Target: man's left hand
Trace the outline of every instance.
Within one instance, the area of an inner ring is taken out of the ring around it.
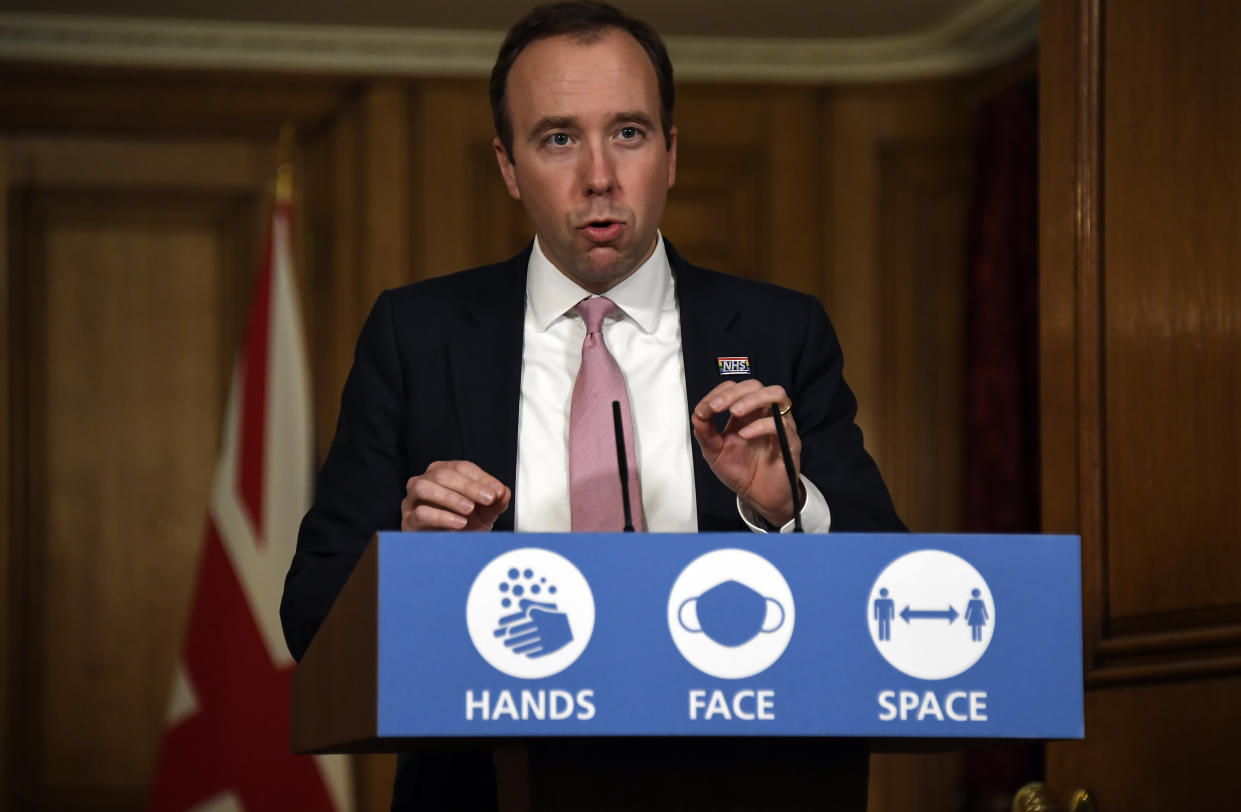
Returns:
[[[747,504],[775,526],[782,526],[793,518],[795,507],[770,408],[773,403],[783,410],[792,404],[785,391],[778,385],[765,386],[759,381],[751,379],[742,382],[726,381],[714,388],[694,407],[691,418],[692,429],[706,461],[718,478]],[[790,447],[795,470],[800,474],[801,441],[790,409],[782,418]],[[721,433],[711,419],[721,413],[729,413],[729,419]]]

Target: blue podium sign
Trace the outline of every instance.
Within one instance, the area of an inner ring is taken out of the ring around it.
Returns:
[[[822,736],[964,738],[1079,738],[1083,736],[1079,540],[1077,536],[891,535],[764,536],[741,534],[381,534],[378,538],[378,734],[385,737],[678,736]]]

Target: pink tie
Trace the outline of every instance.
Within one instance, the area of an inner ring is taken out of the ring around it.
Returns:
[[[571,406],[569,436],[569,459],[571,523],[573,532],[620,532],[624,526],[622,495],[617,459],[612,402],[619,400],[624,434],[632,518],[635,531],[643,530],[642,511],[630,407],[624,378],[618,364],[607,348],[602,335],[603,320],[616,309],[615,303],[604,297],[594,297],[581,301],[576,307],[586,325],[587,334],[583,344],[581,366],[574,386]]]

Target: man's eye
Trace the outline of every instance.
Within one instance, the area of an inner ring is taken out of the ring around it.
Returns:
[[[627,140],[631,140],[640,137],[641,131],[636,127],[628,126],[620,129],[619,134],[622,139]]]
[[[570,143],[570,139],[568,135],[564,133],[555,133],[550,136],[548,140],[550,144],[560,147],[566,146]]]

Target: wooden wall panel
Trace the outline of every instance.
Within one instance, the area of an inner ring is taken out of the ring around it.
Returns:
[[[20,630],[15,602],[17,592],[12,582],[16,576],[12,563],[11,543],[0,540],[0,656],[3,660],[0,664],[0,780],[7,780],[15,742],[12,714],[13,679],[16,669],[11,653],[16,650],[15,639]],[[13,426],[9,394],[12,389],[12,319],[6,319],[6,324],[0,331],[0,528],[7,535],[11,535],[16,526],[11,520],[16,489],[14,464],[16,446],[13,440]],[[8,161],[9,139],[0,136],[0,313],[10,314],[9,238],[8,233]],[[0,795],[0,811],[8,808],[8,799]]]
[[[962,444],[965,286],[971,187],[969,142],[959,138],[884,145],[880,161],[881,218],[880,294],[884,302],[881,342],[877,355],[883,360],[881,401],[886,419],[882,429],[890,457],[902,461],[886,472],[887,483],[908,526],[920,532],[946,532],[961,528]]]
[[[823,282],[824,298],[845,349],[845,374],[859,401],[859,420],[870,450],[886,477],[898,510],[912,530],[955,530],[960,508],[960,419],[952,412],[961,397],[963,368],[961,323],[970,176],[969,157],[969,110],[965,86],[933,84],[895,88],[844,88],[834,92],[827,115],[832,135],[828,200],[822,211],[830,269]]]
[[[819,94],[815,89],[700,85],[679,88],[676,122],[678,129],[678,177],[665,209],[664,232],[690,261],[815,294],[820,294],[823,271],[821,237],[812,214],[820,210],[820,188],[805,179],[816,174],[820,159]]]
[[[1236,807],[1237,728],[1241,723],[1236,701],[1241,692],[1241,678],[1234,676],[1170,683],[1136,683],[1086,693],[1087,743],[1049,746],[1046,773],[1061,797],[1067,797],[1070,788],[1087,787],[1095,797],[1101,811],[1164,812],[1171,810],[1228,810]]]
[[[360,270],[368,288],[385,289],[412,281],[410,263],[409,98],[404,82],[375,82],[365,88],[359,101],[359,117],[360,181],[366,194],[362,199],[364,216],[361,222],[362,261]]]
[[[419,244],[414,279],[420,279],[496,262],[516,254],[531,238],[533,231],[519,203],[509,197],[501,179],[491,144],[494,134],[485,81],[429,80],[420,83],[417,95],[414,145],[416,149],[414,181],[418,203],[416,226]]]
[[[25,662],[37,701],[31,719],[41,733],[30,772],[42,794],[113,793],[131,803],[141,797],[156,760],[163,706],[193,579],[201,537],[203,506],[218,445],[223,340],[219,321],[224,267],[216,234],[218,211],[185,212],[191,222],[155,224],[147,211],[141,222],[119,222],[93,214],[84,221],[39,201],[41,224],[32,227],[44,256],[32,273],[43,278],[31,311],[45,363],[31,397],[37,429],[33,458],[44,469],[35,476],[32,564],[31,610],[41,623],[36,657]],[[113,200],[108,208],[122,217],[129,212]]]
[[[1236,151],[1241,123],[1235,100],[1241,92],[1241,60],[1235,48],[1241,15],[1233,4],[1196,0],[1179,4],[1063,0],[1044,5],[1042,41],[1041,254],[1044,527],[1082,534],[1087,739],[1048,746],[1048,776],[1055,784],[1091,787],[1103,809],[1231,808],[1235,803],[1221,751],[1236,753],[1235,731],[1241,720],[1241,507],[1241,437],[1235,416],[1241,411],[1241,286],[1236,269],[1241,265],[1241,160]]]
[[[378,100],[362,93],[342,103],[324,126],[307,135],[299,182],[303,204],[295,214],[305,241],[305,272],[308,284],[302,291],[308,317],[305,324],[311,363],[316,445],[320,462],[326,454],[335,430],[341,392],[353,361],[354,343],[379,291],[406,282],[410,242],[408,219],[409,196],[406,176],[385,171],[392,163],[390,152],[401,152],[395,159],[398,166],[407,161],[402,140],[389,135],[381,122],[385,119],[403,125],[406,119],[401,95],[389,87]],[[403,218],[385,207],[406,212]],[[376,245],[371,240],[377,232],[381,238]]]
[[[258,134],[273,142],[280,127],[289,122],[306,132],[327,117],[357,81],[353,79],[319,76],[295,76],[249,72],[227,72],[51,65],[41,62],[22,64],[7,60],[0,65],[0,107],[3,127],[8,131],[73,133],[160,134],[161,138],[173,134],[200,138],[206,135],[252,137]]]
[[[771,273],[771,264],[763,254],[769,241],[766,237],[768,202],[772,193],[770,172],[766,152],[756,145],[697,145],[688,142],[684,160],[678,159],[677,183],[671,193],[660,230],[671,239],[682,254],[696,264],[752,278],[762,278],[762,273]]]
[[[1241,62],[1224,35],[1212,34],[1223,22],[1214,3],[1182,3],[1173,14],[1158,2],[1128,7],[1125,15],[1103,15],[1095,2],[1083,0],[1054,9],[1045,22],[1054,42],[1076,65],[1075,95],[1047,86],[1043,107],[1057,113],[1045,121],[1043,237],[1044,364],[1046,517],[1051,529],[1079,526],[1084,535],[1088,665],[1095,680],[1127,677],[1107,671],[1130,655],[1149,660],[1162,646],[1169,657],[1182,657],[1186,648],[1235,663],[1233,651],[1241,641],[1241,568],[1236,541],[1241,535],[1241,511],[1234,498],[1241,490],[1241,438],[1232,419],[1241,407],[1238,311],[1241,293],[1236,271],[1241,249],[1235,225],[1241,221],[1241,160],[1232,148],[1241,134],[1241,117],[1226,100],[1241,89]],[[1072,336],[1074,351],[1065,355],[1065,333]],[[1049,263],[1048,257],[1071,258],[1071,264]],[[1198,635],[1176,644],[1176,633]],[[1077,461],[1064,451],[1075,446]]]
[[[364,294],[362,276],[357,270],[361,261],[360,231],[362,215],[359,201],[363,190],[356,181],[360,154],[355,106],[347,103],[333,120],[307,140],[299,181],[304,203],[295,214],[305,234],[305,271],[309,280],[303,294],[307,348],[311,366],[317,462],[323,461],[335,430],[341,392],[353,360],[353,345],[371,303]]]
[[[227,383],[239,333],[245,285],[257,259],[259,157],[272,151],[228,140],[178,139],[157,144],[127,139],[15,137],[7,141],[4,196],[9,212],[5,283],[6,357],[17,372],[3,390],[7,426],[14,426],[13,455],[5,455],[6,473],[20,483],[5,514],[5,553],[14,563],[5,597],[15,635],[5,640],[4,665],[15,679],[8,697],[15,745],[5,766],[5,804],[64,809],[126,809],[141,806],[151,774],[195,570]]]
[[[1104,180],[1103,264],[1105,271],[1103,320],[1108,536],[1127,543],[1108,545],[1109,618],[1134,631],[1241,622],[1241,419],[1241,150],[1241,39],[1241,5],[1199,1],[1174,4],[1141,1],[1107,17],[1103,56]],[[1144,617],[1213,609],[1199,618]]]

